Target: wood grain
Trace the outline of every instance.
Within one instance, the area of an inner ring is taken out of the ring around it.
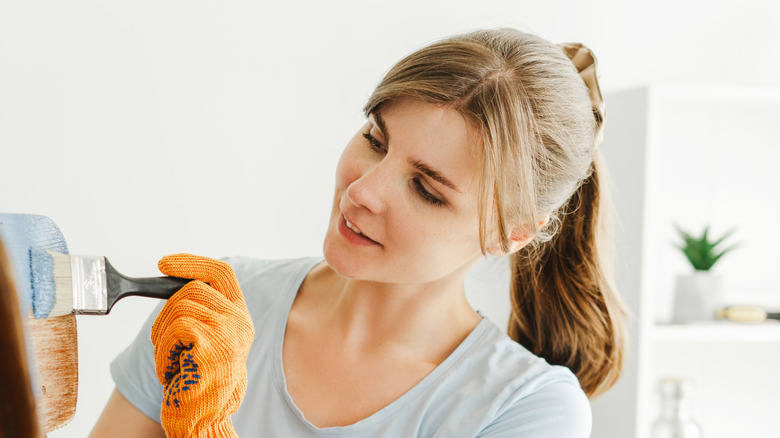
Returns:
[[[44,417],[45,430],[49,432],[62,427],[71,421],[75,413],[78,390],[78,357],[76,315],[65,315],[63,316],[37,319],[30,317],[30,324],[37,363],[42,396],[42,405],[39,409]]]

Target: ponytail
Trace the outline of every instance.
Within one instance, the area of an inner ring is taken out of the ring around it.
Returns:
[[[562,209],[558,233],[549,241],[536,246],[529,245],[511,256],[512,281],[511,288],[512,311],[508,330],[509,336],[551,364],[566,366],[577,376],[583,389],[589,397],[597,396],[613,385],[618,378],[624,355],[625,334],[623,325],[626,314],[614,290],[602,240],[605,215],[602,206],[604,202],[600,178],[601,163],[598,158],[594,163],[591,175],[581,184]]]

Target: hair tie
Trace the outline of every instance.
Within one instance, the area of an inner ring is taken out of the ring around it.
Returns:
[[[594,115],[597,121],[597,133],[599,133],[603,122],[605,118],[605,104],[599,87],[598,80],[597,62],[596,58],[591,50],[585,46],[579,43],[563,43],[558,45],[566,54],[576,67],[578,72],[588,87]]]

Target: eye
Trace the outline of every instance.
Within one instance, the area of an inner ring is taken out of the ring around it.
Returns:
[[[436,197],[428,191],[418,177],[415,177],[412,181],[413,187],[418,196],[425,202],[435,206],[443,206],[444,202]],[[387,149],[369,132],[362,134],[371,149],[375,152],[383,155],[387,153]]]
[[[374,152],[385,154],[387,151],[385,147],[369,132],[367,133],[363,133],[363,136],[367,141],[372,150],[376,151]]]
[[[436,197],[427,190],[419,179],[418,177],[413,180],[414,187],[421,198],[426,202],[432,205],[437,206],[443,206],[444,202]]]

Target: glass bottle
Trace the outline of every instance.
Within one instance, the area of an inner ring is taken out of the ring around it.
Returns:
[[[660,407],[659,416],[653,424],[651,438],[702,438],[701,429],[692,416],[692,406],[694,387],[690,381],[683,379],[675,379],[667,378],[659,381]]]

